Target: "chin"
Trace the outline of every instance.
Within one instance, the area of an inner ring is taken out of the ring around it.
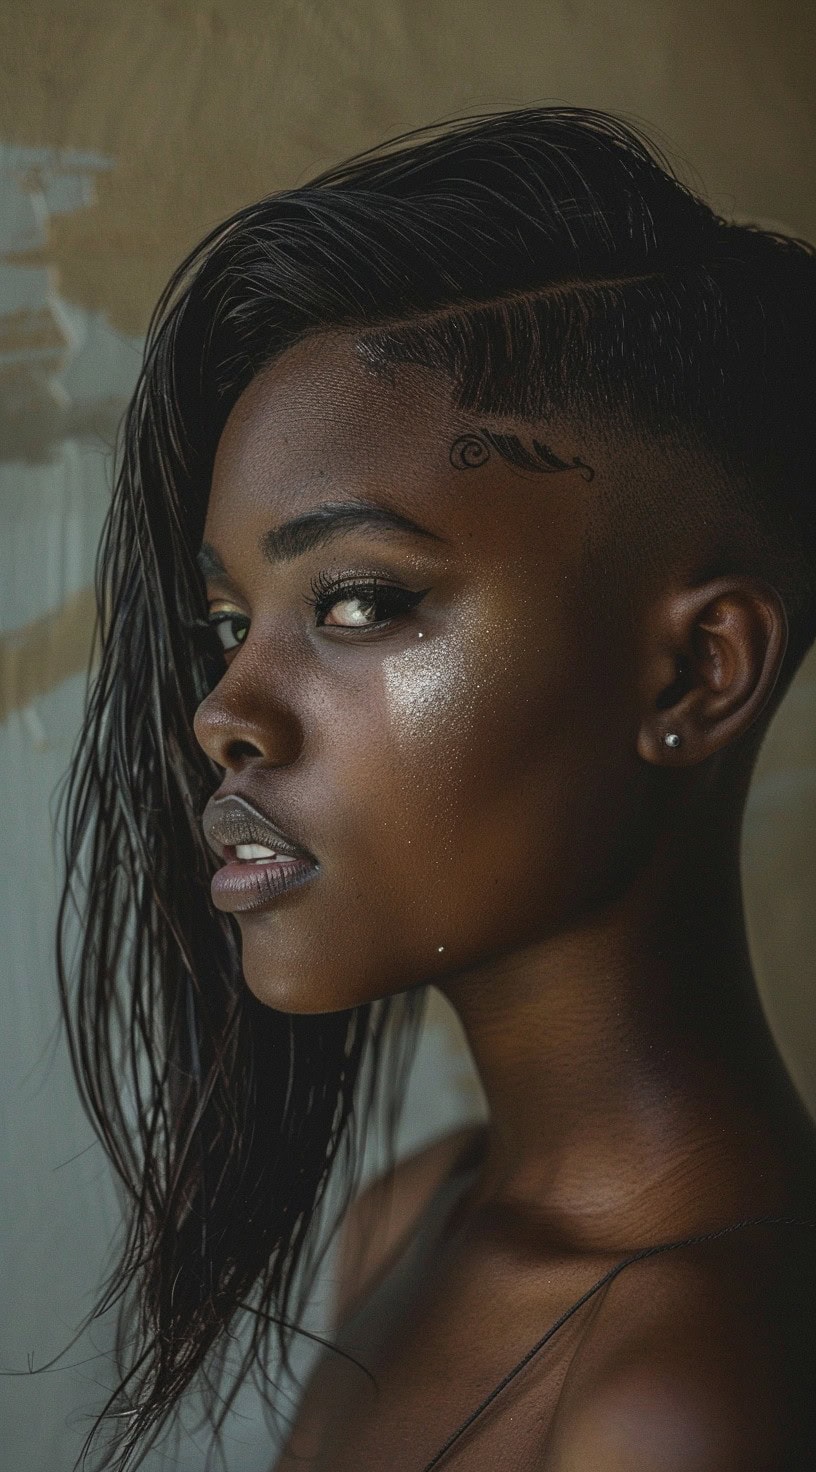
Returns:
[[[339,997],[312,977],[275,972],[270,966],[254,967],[243,964],[242,968],[245,982],[248,989],[260,1003],[274,1010],[296,1015],[314,1015],[338,1011],[356,1005],[354,1001]]]
[[[433,975],[417,976],[421,969],[410,947],[395,952],[392,945],[382,945],[383,926],[361,923],[315,924],[306,923],[302,914],[296,915],[278,906],[236,915],[241,936],[241,968],[247,988],[260,1003],[280,1012],[303,1015],[330,1014],[367,1005],[435,979]]]
[[[277,1011],[299,1015],[316,1015],[344,1011],[376,1000],[384,993],[363,991],[358,977],[330,975],[315,968],[314,961],[296,968],[282,959],[258,951],[255,955],[245,941],[242,956],[242,971],[247,988],[260,1003]]]

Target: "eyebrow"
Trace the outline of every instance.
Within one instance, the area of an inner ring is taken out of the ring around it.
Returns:
[[[391,534],[397,532],[414,537],[423,537],[444,543],[447,539],[394,510],[363,500],[324,503],[312,510],[267,531],[259,540],[258,547],[263,560],[273,565],[291,561],[333,537],[354,530],[364,530],[371,534]],[[210,544],[203,542],[195,558],[199,569],[204,578],[217,577],[232,587],[232,582],[220,557]]]

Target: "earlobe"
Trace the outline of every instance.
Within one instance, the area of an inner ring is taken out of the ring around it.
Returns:
[[[640,729],[637,746],[639,756],[655,765],[693,765],[701,762],[741,737],[756,721],[769,702],[782,667],[788,639],[788,621],[783,602],[774,588],[758,580],[737,576],[722,578],[672,594],[656,613],[651,675],[647,680],[650,707]]]

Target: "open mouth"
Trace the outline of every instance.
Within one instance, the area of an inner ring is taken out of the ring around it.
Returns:
[[[318,875],[318,865],[297,856],[280,852],[260,844],[223,845],[224,864],[213,876],[211,882],[211,896],[216,909],[229,912],[245,912],[263,908],[290,890],[297,888]]]
[[[240,844],[231,846],[227,845],[223,848],[227,863],[236,862],[244,863],[270,861],[293,864],[302,863],[303,861],[285,853],[276,852],[259,844]]]

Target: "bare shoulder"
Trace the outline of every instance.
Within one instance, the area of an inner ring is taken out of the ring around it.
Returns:
[[[625,1273],[613,1283],[590,1335],[572,1364],[549,1435],[542,1467],[548,1472],[652,1472],[659,1466],[662,1472],[804,1472],[815,1463],[813,1334],[786,1330],[785,1304],[765,1253],[753,1258],[736,1247],[720,1257],[640,1263],[624,1285]]]
[[[340,1226],[334,1272],[334,1302],[329,1337],[337,1339],[345,1323],[384,1277],[415,1234],[436,1191],[485,1136],[483,1125],[468,1125],[452,1131],[403,1158],[391,1173],[375,1178],[351,1203]],[[275,1465],[275,1472],[320,1461],[327,1427],[338,1404],[343,1405],[342,1364],[331,1354],[318,1358],[300,1402],[292,1429]]]
[[[353,1201],[343,1221],[338,1242],[335,1295],[334,1328],[338,1329],[375,1287],[414,1235],[432,1199],[460,1162],[466,1158],[484,1136],[484,1125],[473,1124],[460,1127],[431,1142],[399,1161],[392,1173],[375,1178]]]
[[[644,1361],[615,1369],[597,1388],[594,1396],[563,1422],[559,1445],[546,1455],[546,1472],[591,1472],[603,1466],[605,1472],[665,1472],[785,1472],[779,1458],[779,1436],[770,1437],[767,1426],[758,1427],[754,1416],[746,1417],[744,1401],[686,1367]]]

